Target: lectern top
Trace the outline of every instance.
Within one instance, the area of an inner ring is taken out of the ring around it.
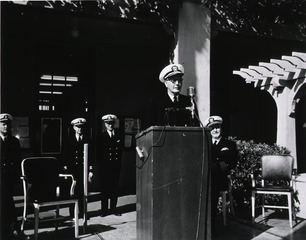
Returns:
[[[152,126],[148,128],[140,132],[140,133],[136,135],[136,139],[152,131],[203,131],[203,128],[201,127],[195,127],[187,126],[189,127],[179,126]]]

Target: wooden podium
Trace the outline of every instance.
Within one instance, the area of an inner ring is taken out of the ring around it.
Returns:
[[[147,129],[136,136],[137,163],[137,240],[199,240],[210,239],[210,204],[209,167],[207,145],[207,138],[204,129],[199,127],[163,127],[155,126]]]

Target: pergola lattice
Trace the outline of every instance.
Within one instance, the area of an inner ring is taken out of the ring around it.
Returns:
[[[305,83],[306,75],[306,53],[298,52],[292,52],[292,56],[282,56],[281,59],[271,59],[270,62],[259,62],[258,66],[251,65],[247,68],[240,68],[240,70],[234,70],[233,74],[238,75],[245,79],[245,83],[253,83],[254,87],[257,88],[268,91],[275,101],[277,108],[277,144],[284,146],[290,149],[292,154],[296,160],[296,135],[295,114],[296,104],[302,96],[306,95],[306,90],[299,91]]]

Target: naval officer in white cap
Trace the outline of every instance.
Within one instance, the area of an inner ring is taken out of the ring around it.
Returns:
[[[146,128],[153,125],[164,126],[164,125],[177,126],[183,126],[198,125],[198,121],[191,121],[191,114],[188,108],[192,107],[192,103],[190,98],[180,93],[183,85],[184,67],[180,64],[170,64],[165,67],[161,70],[159,77],[160,82],[166,87],[165,91],[161,94],[156,95],[151,101],[148,107],[147,112],[145,117],[144,126]]]
[[[222,128],[223,120],[221,116],[214,115],[206,119],[203,124],[210,132],[212,142],[211,143],[211,206],[211,216],[212,220],[211,225],[213,227],[212,231],[214,231],[216,221],[218,200],[220,195],[220,191],[228,190],[228,174],[230,174],[230,171],[236,167],[238,159],[238,151],[235,142],[228,139],[222,136]]]
[[[64,147],[64,158],[63,160],[64,164],[64,168],[67,172],[73,174],[75,181],[76,179],[75,195],[78,196],[79,204],[79,216],[83,217],[84,212],[83,203],[84,189],[83,184],[84,180],[83,178],[84,148],[84,144],[89,144],[89,149],[88,153],[89,153],[88,159],[89,163],[89,171],[93,170],[92,169],[91,158],[91,151],[90,140],[85,130],[86,124],[86,119],[82,117],[78,117],[71,121],[71,125],[74,131],[68,138]],[[70,214],[72,214],[73,209],[70,209]],[[88,175],[93,175],[90,171]]]
[[[107,114],[102,117],[106,130],[103,132],[101,134],[98,141],[98,163],[100,172],[101,182],[101,190],[102,194],[101,197],[101,208],[102,206],[101,216],[105,216],[109,214],[113,214],[117,216],[121,216],[121,214],[116,207],[118,199],[119,193],[119,184],[121,168],[121,161],[123,149],[123,134],[119,130],[115,128],[115,123],[117,120],[117,116],[113,114]],[[110,198],[110,205],[108,202]]]

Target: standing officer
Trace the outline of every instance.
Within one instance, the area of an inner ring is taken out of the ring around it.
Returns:
[[[13,119],[11,115],[3,112],[0,116],[1,158],[1,229],[1,239],[26,239],[27,237],[21,232],[20,227],[17,221],[13,196],[15,187],[16,186],[21,175],[21,151],[20,144],[19,140],[15,137],[11,135],[11,123]]]
[[[84,165],[84,144],[89,144],[89,137],[85,133],[85,129],[86,119],[82,118],[76,118],[71,121],[71,126],[72,124],[74,130],[74,134],[71,134],[68,138],[64,151],[64,168],[67,172],[72,174],[76,183],[75,194],[78,198],[79,202],[79,214],[81,218],[85,212],[83,207],[84,201],[84,171],[83,173]],[[89,166],[90,171],[92,168],[92,166]],[[72,213],[72,209],[70,209],[70,213]],[[89,155],[88,160],[91,159]],[[89,152],[90,155],[90,151]]]
[[[197,112],[195,104],[192,98],[184,95],[180,93],[182,88],[183,81],[184,69],[181,64],[168,64],[160,73],[159,78],[160,82],[164,84],[166,88],[166,91],[152,99],[148,108],[145,118],[144,124],[145,128],[155,125],[162,126],[166,125],[175,126],[199,126],[198,121],[195,116],[192,120],[191,110],[197,116]]]
[[[123,139],[122,134],[120,134],[118,130],[114,128],[115,121],[118,117],[112,114],[108,114],[101,117],[104,122],[106,129],[101,135],[98,141],[98,149],[100,150],[98,160],[99,158],[99,163],[100,175],[102,183],[101,184],[102,200],[101,198],[102,215],[100,216],[105,216],[109,213],[114,213],[117,217],[122,215],[117,211],[116,207],[118,199],[119,185],[120,176],[121,168],[121,162],[123,147]],[[110,198],[110,210],[108,201]]]
[[[223,119],[219,116],[211,116],[207,119],[206,119],[203,125],[210,130],[211,137],[212,141],[211,150],[211,216],[212,220],[211,222],[211,226],[214,227],[217,213],[217,208],[219,196],[221,191],[228,190],[228,174],[230,174],[230,171],[236,167],[238,159],[238,153],[236,145],[234,141],[229,140],[222,136],[222,127]]]

